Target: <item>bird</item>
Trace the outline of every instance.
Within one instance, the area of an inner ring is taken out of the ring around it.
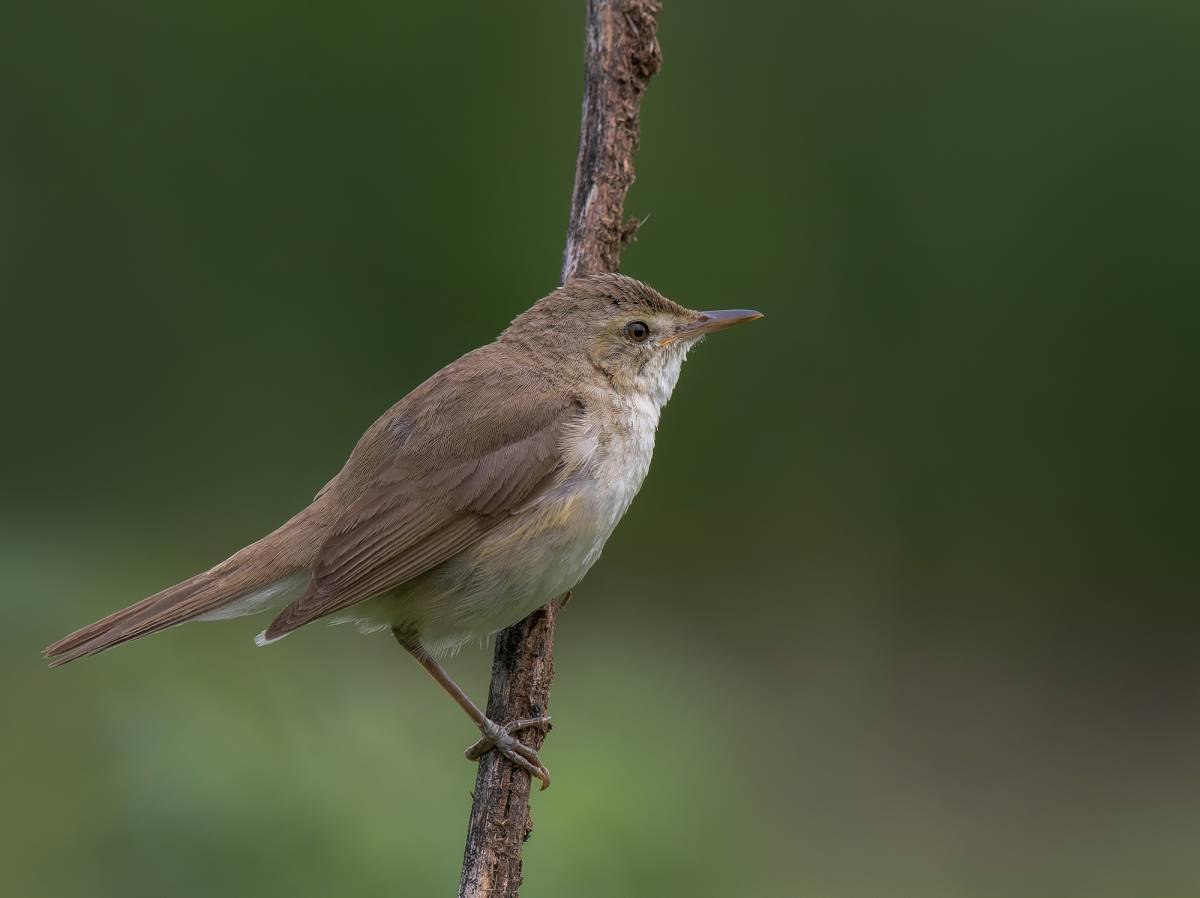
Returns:
[[[490,720],[452,679],[439,660],[472,640],[480,641],[571,590],[597,561],[607,540],[637,494],[650,466],[661,411],[671,396],[688,353],[704,336],[763,316],[755,310],[693,311],[630,276],[606,272],[569,280],[521,314],[492,342],[465,354],[416,387],[369,426],[340,470],[306,507],[277,529],[208,569],[69,634],[43,650],[51,666],[58,666],[185,622],[230,618],[281,608],[255,642],[265,646],[318,619],[355,623],[362,632],[389,631],[469,715],[483,736],[466,753],[472,760],[493,749],[548,787],[551,777],[536,751],[515,737],[523,729],[548,726],[548,716],[502,723]]]

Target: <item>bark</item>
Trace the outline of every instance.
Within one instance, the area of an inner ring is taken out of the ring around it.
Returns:
[[[621,249],[634,236],[639,222],[624,220],[624,198],[634,179],[633,159],[638,147],[641,97],[662,62],[657,36],[657,17],[662,5],[656,0],[588,0],[586,19],[585,84],[580,141],[561,277],[564,281],[574,276],[617,270]],[[474,793],[459,893],[460,898],[516,898],[522,879],[522,849],[534,826],[529,811],[530,776],[491,751],[480,762]],[[538,716],[546,712],[553,673],[552,652],[556,618],[566,596],[503,631],[497,636],[487,716],[499,722]],[[546,734],[529,729],[520,734],[523,741],[540,750]]]

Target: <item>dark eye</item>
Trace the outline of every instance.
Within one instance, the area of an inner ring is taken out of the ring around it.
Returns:
[[[643,343],[649,336],[650,330],[647,324],[641,321],[635,321],[626,325],[625,332],[628,338],[637,343]]]

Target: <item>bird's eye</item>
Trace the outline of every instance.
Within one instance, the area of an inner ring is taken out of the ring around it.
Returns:
[[[625,332],[628,338],[637,343],[643,343],[649,336],[650,330],[647,324],[641,321],[634,321],[626,325]]]

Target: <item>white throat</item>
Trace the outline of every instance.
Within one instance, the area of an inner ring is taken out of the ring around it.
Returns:
[[[691,347],[696,342],[680,342],[667,347],[650,359],[638,375],[636,393],[639,397],[645,397],[653,407],[654,421],[656,425],[659,414],[670,398],[677,383],[683,363]]]

